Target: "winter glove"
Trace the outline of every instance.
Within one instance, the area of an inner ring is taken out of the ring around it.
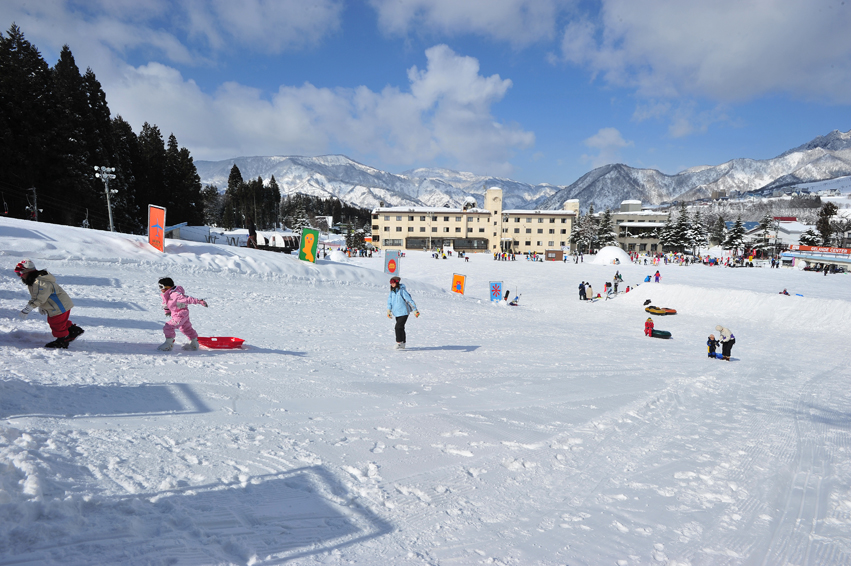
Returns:
[[[390,318],[392,318],[392,312],[389,308],[387,312],[387,317]]]
[[[417,318],[421,315],[420,314],[418,310],[416,312],[415,310],[415,314],[414,312],[416,318]]]
[[[33,308],[32,305],[28,304],[20,311],[19,316],[22,319],[26,319]]]
[[[205,307],[205,308],[209,306],[207,302],[206,303],[206,299],[202,299],[200,303],[201,305]]]
[[[167,318],[170,318],[171,316],[171,312],[167,307],[163,307],[164,313]]]

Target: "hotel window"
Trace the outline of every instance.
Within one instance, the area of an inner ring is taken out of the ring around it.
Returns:
[[[543,232],[543,229],[537,229],[537,233],[540,234],[544,233]]]
[[[402,216],[396,216],[396,220],[399,221],[403,220],[402,219]]]
[[[431,230],[433,232],[437,232],[437,227],[432,227]]]
[[[415,216],[408,216],[408,221],[414,221]]]
[[[525,241],[525,245],[524,243],[525,246],[529,246],[531,245],[531,241]]]
[[[543,223],[543,220],[545,219],[541,218],[538,218],[538,223]]]
[[[421,232],[426,232],[426,228],[424,227],[420,227],[419,230]]]
[[[563,241],[561,241],[560,244],[560,246],[563,246],[561,247],[565,246],[565,242]]]
[[[520,229],[519,228],[515,228],[514,231],[515,234],[520,233]]]
[[[456,233],[461,233],[462,230],[461,227],[456,227],[455,230]]]
[[[412,227],[408,227],[408,232],[414,232],[414,227],[410,226]]]
[[[555,232],[555,230],[553,229],[549,229],[548,232],[550,234],[554,234]]]
[[[382,229],[387,232],[391,231],[390,230],[390,227],[388,226],[386,226]]]
[[[528,229],[525,229],[525,233],[529,234],[531,233],[531,229],[530,228],[526,228]]]
[[[537,241],[536,244],[536,246],[541,246],[542,244],[542,242],[541,241]]]
[[[448,233],[450,231],[449,227],[444,227],[443,231],[444,233]]]
[[[420,216],[420,221],[426,221],[426,216]]]
[[[485,231],[485,229],[483,228],[479,228],[479,233],[484,233]]]
[[[457,222],[461,222],[462,221],[462,217],[455,217],[455,221]]]
[[[446,216],[442,218],[444,219],[443,220],[447,222],[448,222],[450,217]]]
[[[432,221],[437,221],[438,219],[438,217],[436,216],[432,216]]]
[[[526,222],[529,223],[533,222],[532,221],[532,218],[530,217],[528,218],[526,218]]]
[[[561,229],[560,232],[562,234],[566,234],[566,229]]]
[[[385,221],[389,221],[390,220],[390,216],[385,215],[384,218]]]
[[[397,226],[396,229],[397,232],[401,232],[402,231],[402,227],[401,226]]]
[[[548,241],[548,246],[552,247],[553,245],[554,247],[554,241]]]
[[[561,223],[566,223],[566,218],[562,218],[561,221]]]
[[[518,217],[514,218],[514,221],[517,223],[521,222],[520,221],[520,219],[521,218]]]
[[[555,220],[557,219],[553,218],[550,218],[550,223],[555,223]]]

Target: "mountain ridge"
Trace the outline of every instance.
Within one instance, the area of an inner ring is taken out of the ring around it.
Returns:
[[[648,205],[674,200],[691,200],[710,196],[713,191],[751,191],[766,188],[775,188],[851,175],[851,133],[834,130],[770,159],[736,158],[721,164],[696,166],[672,175],[653,169],[640,169],[621,164],[609,164],[590,171],[570,185],[531,184],[493,176],[484,176],[442,168],[416,168],[397,174],[384,171],[336,154],[315,157],[295,156],[246,156],[217,161],[197,160],[195,164],[202,182],[224,189],[232,166],[237,165],[244,179],[262,177],[266,183],[274,176],[283,194],[303,193],[324,198],[335,197],[355,206],[374,208],[383,204],[393,206],[442,206],[461,207],[468,196],[474,196],[480,203],[487,187],[496,186],[503,188],[504,209],[560,209],[566,200],[579,199],[582,210],[593,204],[596,209],[617,208],[623,200],[639,200]]]

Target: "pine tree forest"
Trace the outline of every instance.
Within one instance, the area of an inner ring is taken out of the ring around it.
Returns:
[[[50,68],[35,46],[29,43],[18,26],[12,25],[5,34],[0,33],[0,186],[5,216],[109,230],[109,216],[104,182],[95,176],[95,167],[113,167],[116,173],[109,186],[115,230],[129,233],[144,233],[148,203],[166,207],[168,223],[204,224],[205,216],[201,183],[189,150],[180,147],[174,134],[166,140],[157,126],[145,123],[138,135],[121,116],[111,117],[106,95],[91,68],[81,73],[68,46],[64,46],[55,65]]]

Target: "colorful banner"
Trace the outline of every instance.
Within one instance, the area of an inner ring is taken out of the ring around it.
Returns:
[[[154,205],[149,205],[148,212],[148,240],[150,245],[164,253],[165,226],[166,208]]]
[[[466,276],[458,274],[453,274],[451,291],[463,295],[465,291]]]
[[[392,275],[400,275],[400,250],[387,250],[385,252],[384,273]]]
[[[489,282],[490,296],[490,301],[502,301],[502,281],[498,282]]]
[[[299,248],[299,259],[305,261],[316,263],[316,255],[319,242],[319,230],[304,228],[302,230]]]
[[[825,253],[844,254],[848,255],[851,254],[851,249],[830,247],[807,246],[805,245],[790,245],[790,251],[808,251]]]

